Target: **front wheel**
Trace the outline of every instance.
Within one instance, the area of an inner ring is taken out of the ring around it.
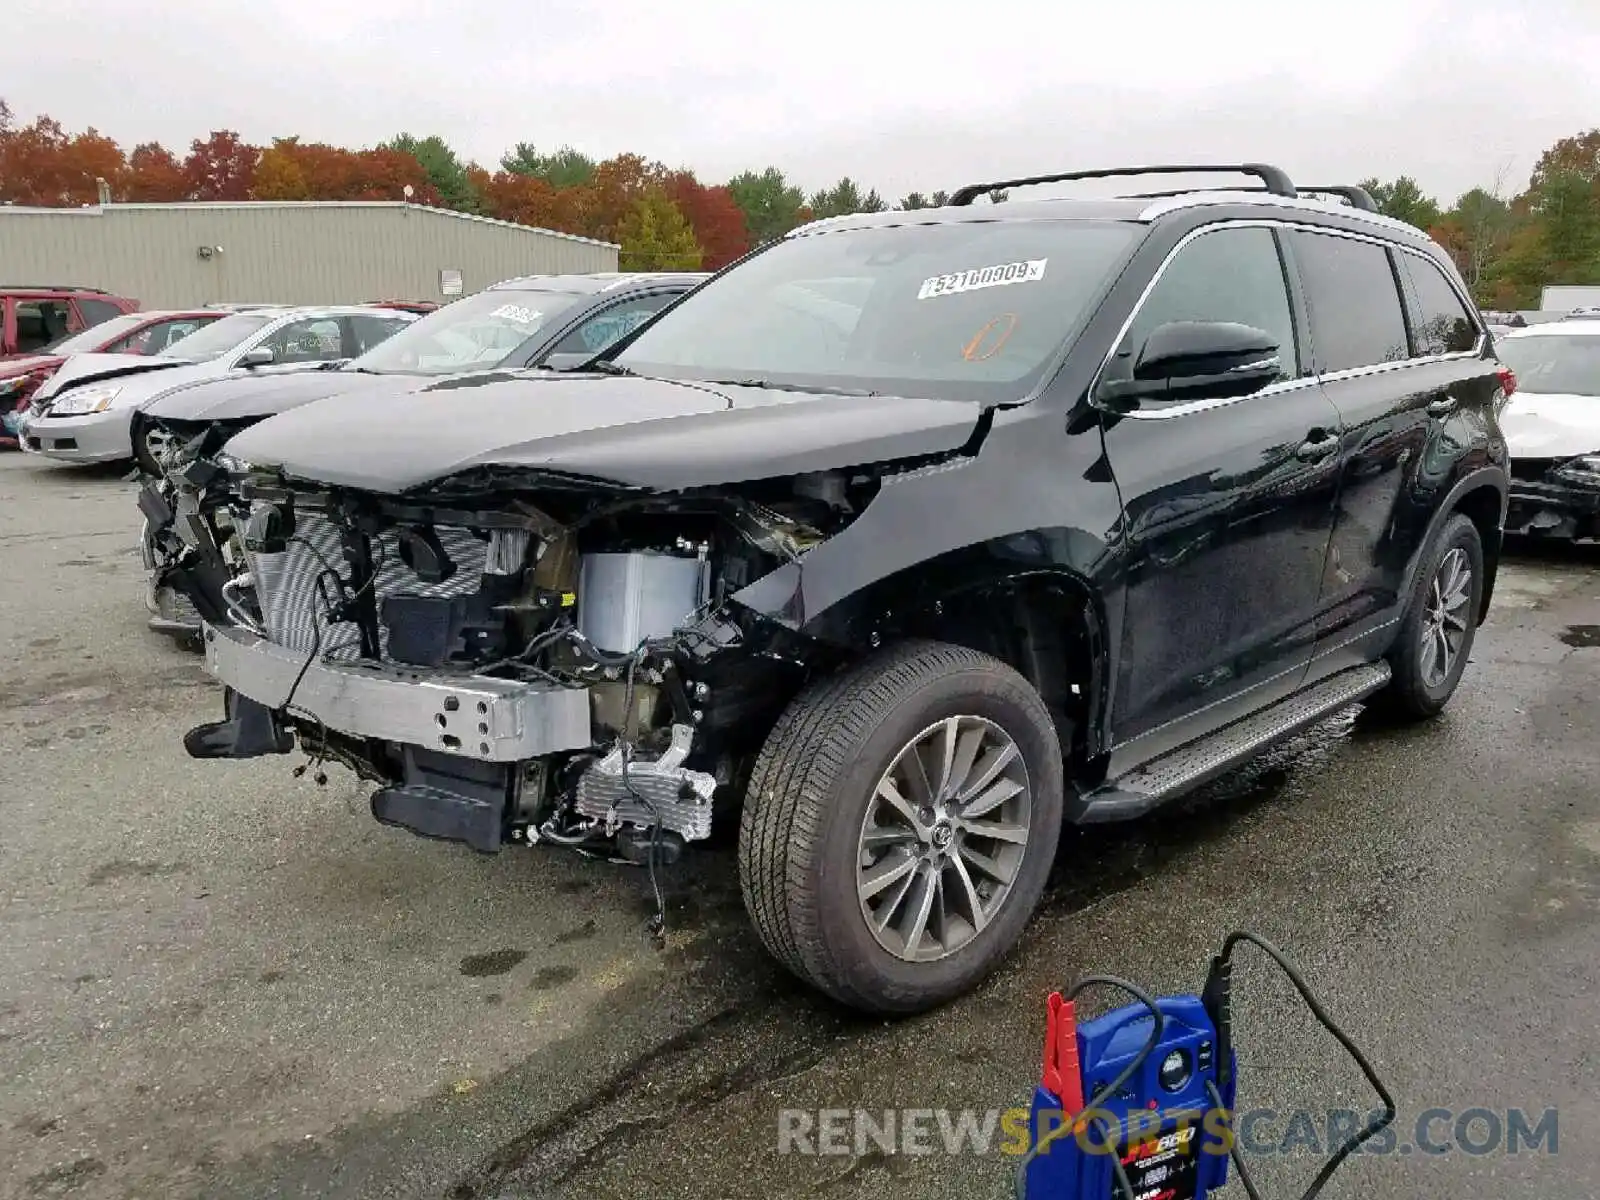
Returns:
[[[796,974],[844,1004],[877,1013],[911,1013],[932,1007],[974,987],[1017,942],[1045,887],[1062,820],[1064,772],[1055,723],[1036,691],[1017,672],[992,657],[953,644],[906,642],[808,689],[796,698],[774,728],[753,770],[740,829],[740,877],[746,905],[766,947]]]
[[[1386,715],[1408,721],[1428,719],[1442,711],[1456,689],[1472,649],[1483,592],[1485,568],[1481,539],[1475,524],[1461,513],[1449,516],[1430,547],[1408,603],[1397,640],[1388,657],[1394,675],[1386,689],[1375,697],[1375,706]]]

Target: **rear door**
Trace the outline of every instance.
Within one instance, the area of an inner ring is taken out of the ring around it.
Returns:
[[[1316,383],[1305,357],[1300,317],[1286,275],[1278,234],[1268,225],[1216,226],[1177,248],[1141,303],[1106,371],[1108,379],[1126,370],[1152,330],[1171,321],[1219,321],[1244,323],[1274,335],[1282,365],[1279,380],[1250,395],[1223,400],[1144,404],[1125,416],[1108,416],[1103,422],[1105,450],[1123,501],[1125,608],[1112,722],[1114,738],[1121,743],[1235,696],[1248,709],[1297,688],[1312,654],[1319,589],[1334,516],[1338,414]]]
[[[1315,370],[1345,429],[1340,450],[1340,491],[1318,626],[1318,658],[1343,652],[1352,659],[1364,659],[1363,639],[1381,635],[1399,616],[1406,570],[1422,544],[1441,491],[1453,484],[1460,446],[1473,440],[1469,433],[1452,447],[1456,421],[1492,402],[1499,379],[1479,351],[1481,332],[1465,301],[1433,262],[1401,247],[1337,230],[1297,230],[1289,240],[1306,293]]]

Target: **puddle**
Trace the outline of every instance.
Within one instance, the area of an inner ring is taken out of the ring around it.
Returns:
[[[1574,625],[1566,628],[1559,636],[1559,640],[1569,646],[1576,648],[1587,648],[1600,647],[1600,625]]]

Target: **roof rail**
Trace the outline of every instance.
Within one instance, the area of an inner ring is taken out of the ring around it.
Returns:
[[[1261,180],[1265,190],[1286,197],[1295,197],[1297,193],[1294,185],[1282,169],[1266,164],[1232,164],[1158,165],[1110,168],[1027,177],[966,185],[956,191],[949,200],[949,205],[968,205],[981,194],[1015,187],[1081,180],[1164,174],[1226,173],[1251,175]]]
[[[42,283],[0,283],[0,291],[54,291],[77,292],[104,295],[111,294],[107,289],[76,284]]]
[[[1359,186],[1349,185],[1333,185],[1335,186],[1316,187],[1304,186],[1297,189],[1302,193],[1308,193],[1338,196],[1349,202],[1352,207],[1369,212],[1381,212],[1380,208],[1369,192]]]
[[[1323,187],[1297,186],[1296,191],[1299,197],[1322,195],[1338,196],[1358,210],[1377,213],[1382,211],[1366,189],[1351,185],[1333,185]],[[1272,190],[1257,184],[1226,187],[1177,189],[1139,193],[1127,198],[1148,199],[1162,199],[1203,192],[1267,192]]]

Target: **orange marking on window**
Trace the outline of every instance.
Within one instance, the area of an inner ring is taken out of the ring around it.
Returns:
[[[1002,349],[1017,326],[1018,319],[1016,313],[1004,313],[992,319],[983,326],[962,349],[962,357],[966,362],[980,362],[992,357]],[[1004,322],[1005,326],[991,347],[984,348],[985,341],[994,330]]]

